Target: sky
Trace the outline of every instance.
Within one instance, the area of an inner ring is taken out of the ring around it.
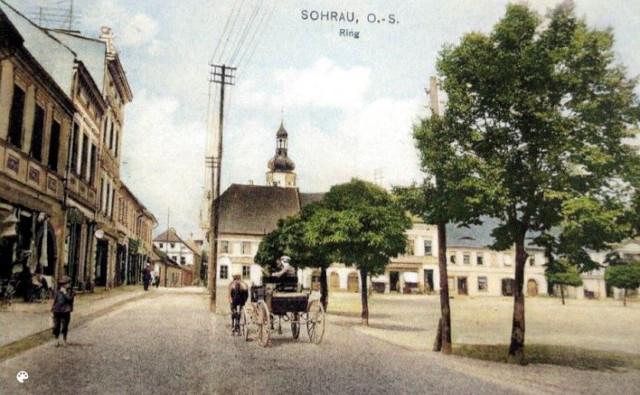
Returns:
[[[123,131],[121,177],[126,184],[159,221],[154,236],[173,226],[182,238],[203,237],[199,225],[203,194],[210,188],[211,178],[205,170],[205,157],[211,156],[220,105],[220,85],[210,82],[211,63],[236,68],[234,84],[225,86],[221,191],[233,183],[265,185],[268,160],[275,155],[275,135],[282,121],[289,135],[289,157],[294,160],[301,192],[326,192],[332,186],[356,177],[385,186],[406,185],[423,178],[411,135],[413,125],[422,117],[429,116],[429,102],[425,90],[443,44],[456,44],[465,33],[476,31],[488,33],[505,12],[506,0],[399,0],[395,1],[199,0],[7,0],[18,10],[35,19],[41,7],[54,7],[68,10],[72,2],[75,18],[73,28],[88,37],[98,38],[101,26],[111,26],[115,35],[115,43],[133,93],[133,101],[126,106]],[[590,27],[614,29],[616,62],[626,65],[630,77],[640,75],[640,55],[635,34],[640,23],[640,2],[628,0],[575,0],[576,14],[585,18]],[[527,3],[541,14],[558,4],[556,0],[531,0]],[[322,13],[335,16],[335,20],[323,20]]]

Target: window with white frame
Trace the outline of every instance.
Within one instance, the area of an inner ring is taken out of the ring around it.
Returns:
[[[529,258],[529,265],[531,266],[535,266],[535,256],[533,255],[532,254]]]
[[[242,248],[242,254],[249,255],[247,254],[251,254],[251,242],[245,242],[242,242],[241,250]]]
[[[430,240],[424,240],[424,255],[427,256],[431,256],[432,254],[432,241]]]
[[[468,252],[464,252],[463,255],[463,264],[465,265],[469,265],[470,263],[470,253]]]
[[[451,254],[449,258],[449,262],[452,264],[456,264],[456,256],[455,254]]]
[[[221,265],[220,268],[220,279],[228,279],[228,266],[226,265]]]
[[[245,279],[249,279],[250,277],[250,266],[244,265],[242,267],[242,278]]]
[[[476,264],[479,265],[484,265],[484,257],[482,252],[477,252],[476,255]]]

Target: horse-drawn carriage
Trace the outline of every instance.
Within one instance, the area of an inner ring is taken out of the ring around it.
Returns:
[[[247,314],[240,318],[244,326],[245,339],[249,340],[252,334],[256,334],[260,345],[264,347],[269,344],[272,331],[277,330],[281,335],[283,323],[290,323],[293,340],[299,338],[301,326],[305,326],[311,342],[317,344],[321,342],[325,327],[325,311],[319,300],[310,300],[310,290],[300,290],[296,276],[284,276],[280,277],[264,276],[261,285],[251,287],[250,296],[250,301],[252,308]]]

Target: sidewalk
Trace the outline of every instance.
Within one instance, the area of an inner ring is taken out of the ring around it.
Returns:
[[[41,302],[26,303],[19,300],[14,302],[9,306],[0,306],[0,348],[20,340],[47,330],[51,329],[51,315],[50,311],[52,303],[51,299]],[[94,292],[77,294],[75,300],[71,323],[77,323],[83,318],[106,311],[112,307],[145,296],[153,291],[144,292],[141,285],[130,285],[107,290],[101,289]]]

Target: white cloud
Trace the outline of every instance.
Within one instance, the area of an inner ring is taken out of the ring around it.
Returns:
[[[141,91],[127,109],[127,118],[123,143],[123,176],[126,184],[142,202],[147,207],[157,216],[162,226],[166,226],[167,211],[171,209],[171,226],[181,229],[193,230],[198,217],[199,203],[203,192],[202,187],[204,176],[204,132],[201,122],[182,122],[178,120],[180,106],[178,101],[171,97],[150,97],[146,91]]]
[[[120,29],[121,44],[124,46],[128,46],[137,47],[153,43],[153,40],[156,36],[159,30],[158,23],[152,18],[144,14],[137,14],[132,17],[130,17],[126,23],[120,23],[119,29]]]
[[[364,95],[370,84],[370,69],[358,66],[347,69],[342,68],[326,58],[321,58],[312,67],[305,69],[290,68],[276,71],[273,76],[282,87],[284,104],[288,107],[309,106],[343,108],[357,107],[362,103]]]

